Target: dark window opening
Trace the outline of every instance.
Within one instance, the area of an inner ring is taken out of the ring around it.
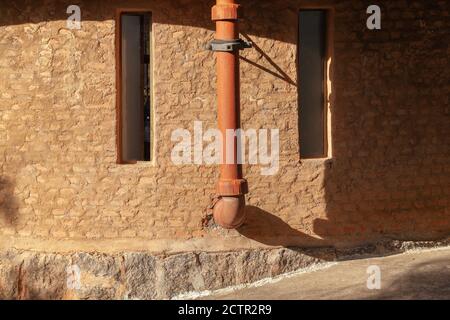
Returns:
[[[301,158],[318,158],[327,156],[327,129],[325,99],[326,95],[327,31],[327,10],[301,10],[299,14],[299,47],[298,52],[299,56],[298,60],[299,68],[299,118],[300,152]]]
[[[121,161],[127,163],[131,163],[139,161],[151,161],[151,42],[151,15],[146,13],[127,13],[121,15],[120,45],[121,57],[120,63],[121,77],[121,108],[120,131]]]

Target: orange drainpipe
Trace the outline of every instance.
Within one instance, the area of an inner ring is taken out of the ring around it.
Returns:
[[[218,126],[223,138],[223,158],[220,167],[220,177],[217,187],[217,192],[219,199],[214,206],[213,211],[214,220],[219,225],[227,229],[237,228],[245,221],[245,195],[248,191],[247,181],[243,178],[242,165],[237,163],[237,139],[234,140],[234,144],[228,151],[234,153],[227,156],[227,130],[235,130],[240,128],[240,86],[239,63],[239,50],[252,46],[239,39],[238,21],[239,17],[239,5],[233,0],[217,0],[217,4],[212,8],[212,20],[216,22],[216,33],[215,40],[209,45],[209,49],[216,52],[217,64],[217,88],[218,110]],[[227,159],[235,159],[230,163]]]

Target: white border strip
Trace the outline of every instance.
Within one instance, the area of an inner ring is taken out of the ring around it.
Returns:
[[[297,276],[301,274],[314,272],[327,269],[337,264],[337,262],[328,262],[324,263],[320,263],[294,271],[282,274],[274,277],[270,277],[259,280],[255,282],[237,285],[215,290],[195,291],[183,293],[175,296],[169,300],[194,300],[199,298],[206,297],[212,295],[220,295],[232,293],[236,291],[244,289],[261,287],[261,286],[269,284],[273,284],[285,279]]]

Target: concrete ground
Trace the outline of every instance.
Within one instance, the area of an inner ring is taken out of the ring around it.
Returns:
[[[425,251],[418,251],[385,257],[343,261],[321,270],[289,276],[258,287],[250,286],[244,289],[226,293],[216,293],[203,299],[259,300],[272,299],[276,300],[319,299],[439,299],[450,299],[450,248],[444,248]],[[370,266],[379,266],[381,288],[369,290],[367,283],[376,285],[376,277],[377,267]]]

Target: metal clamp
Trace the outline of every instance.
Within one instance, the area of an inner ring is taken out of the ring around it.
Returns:
[[[218,52],[233,52],[239,50],[243,50],[248,48],[252,48],[253,44],[244,40],[240,39],[230,40],[223,40],[213,39],[206,47],[206,49],[211,51]]]

